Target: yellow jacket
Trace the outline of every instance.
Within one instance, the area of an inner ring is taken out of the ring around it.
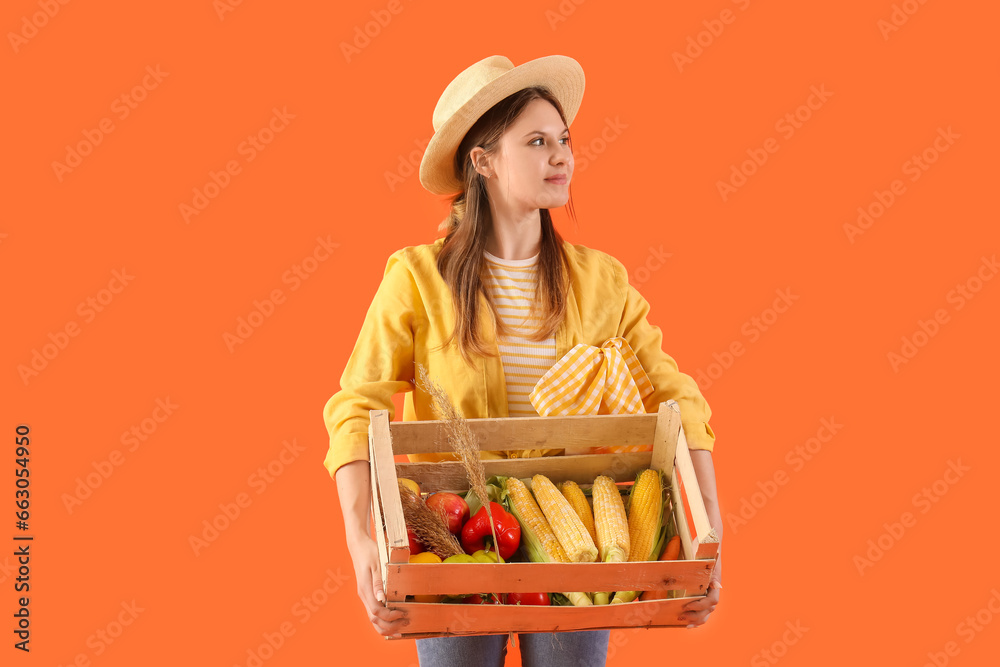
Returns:
[[[324,464],[332,477],[342,464],[368,458],[369,410],[387,409],[391,420],[396,416],[392,395],[405,391],[403,421],[438,419],[428,395],[414,386],[415,363],[422,363],[466,419],[508,417],[505,375],[500,357],[476,357],[473,367],[468,366],[454,347],[437,350],[455,326],[451,292],[437,270],[436,259],[444,238],[433,243],[402,248],[389,257],[381,283],[370,306],[354,348],[341,377],[341,389],[324,404],[323,417],[331,440]],[[626,268],[616,259],[601,251],[566,242],[571,283],[565,320],[555,335],[557,360],[578,343],[597,345],[617,335],[626,338],[656,390],[643,399],[646,412],[656,412],[660,403],[673,397],[680,407],[687,443],[691,449],[713,450],[715,436],[708,423],[712,412],[692,377],[679,372],[675,361],[662,350],[662,330],[646,321],[650,305],[628,281]],[[480,295],[480,329],[484,341],[497,352],[494,327],[484,296]],[[454,457],[448,454],[410,455],[411,460],[441,460]]]

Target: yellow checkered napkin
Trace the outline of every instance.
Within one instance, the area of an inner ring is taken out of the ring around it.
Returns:
[[[653,392],[653,386],[627,341],[621,337],[612,337],[598,347],[584,344],[576,345],[551,367],[538,381],[528,397],[539,416],[549,416],[600,414],[645,414],[643,399]],[[610,446],[590,448],[590,453],[613,453],[651,451],[652,445],[638,446]]]

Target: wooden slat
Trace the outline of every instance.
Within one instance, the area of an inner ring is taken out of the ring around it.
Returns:
[[[398,488],[398,481],[393,457],[388,410],[372,410],[370,414],[370,423],[372,430],[372,453],[377,475],[387,535],[389,563],[407,563],[409,554],[408,541]],[[387,595],[387,600],[393,600],[390,591]]]
[[[498,475],[521,477],[530,477],[536,474],[544,474],[555,482],[571,480],[589,486],[598,475],[607,475],[619,482],[632,482],[638,472],[650,466],[652,452],[633,452],[635,453],[558,456],[517,459],[489,459],[483,461],[485,476]],[[424,491],[466,491],[469,487],[466,472],[462,464],[456,461],[396,463],[397,476],[416,480]]]
[[[478,438],[483,450],[555,449],[572,446],[647,445],[652,444],[657,420],[656,414],[637,414],[633,415],[590,415],[563,417],[522,417],[467,419],[470,429]],[[441,419],[421,421],[392,422],[393,447],[396,454],[405,454],[453,451],[443,431]]]
[[[468,594],[480,592],[510,592],[575,591],[586,581],[586,590],[683,590],[705,594],[714,565],[714,559],[616,563],[511,563],[495,564],[473,563],[389,564],[387,591],[398,594]]]
[[[654,436],[653,453],[650,466],[654,469],[663,471],[666,479],[670,480],[673,469],[678,437],[681,430],[681,418],[678,405],[674,399],[660,404],[657,413],[657,422]]]
[[[555,632],[630,627],[685,627],[689,622],[677,620],[684,605],[698,597],[687,597],[666,600],[638,601],[622,604],[579,607],[562,606],[478,605],[431,603],[409,603],[393,604],[390,608],[404,610],[409,621],[401,638],[406,639],[437,636],[490,634],[512,632]]]
[[[713,558],[718,552],[719,540],[709,521],[700,487],[682,428],[678,441],[676,456],[677,471],[690,513],[693,519],[693,525],[689,525],[696,558]]]
[[[684,501],[677,475],[676,467],[671,474],[671,493],[677,530],[681,543],[681,554],[683,559],[694,559],[695,549],[686,515]]]
[[[384,530],[385,526],[384,517],[379,497],[379,488],[377,470],[375,463],[376,459],[373,441],[373,430],[370,422],[368,431],[369,437],[369,450],[370,478],[372,501],[372,515],[374,519],[374,531],[379,555],[381,579],[383,583],[383,591],[387,582],[387,564],[389,560],[389,555]]]
[[[383,577],[390,608],[406,609],[410,622],[403,637],[410,638],[463,634],[489,634],[501,632],[538,632],[627,627],[663,627],[687,624],[676,619],[683,604],[698,597],[587,607],[537,607],[416,603],[404,602],[407,594],[456,594],[469,591],[524,592],[562,590],[640,590],[663,589],[704,594],[717,560],[718,541],[710,527],[691,459],[675,402],[667,401],[655,415],[607,415],[467,420],[485,450],[500,450],[654,444],[653,451],[615,455],[592,455],[484,460],[485,473],[527,477],[540,472],[557,481],[571,479],[586,487],[599,474],[609,474],[619,482],[631,482],[641,469],[651,466],[671,470],[671,497],[685,561],[610,564],[509,563],[505,564],[407,564],[406,536],[397,486],[397,474],[417,480],[425,491],[468,489],[465,472],[459,462],[410,463],[394,460],[394,455],[451,450],[441,432],[442,421],[388,423],[388,411],[373,411],[370,443],[377,494],[389,536]]]

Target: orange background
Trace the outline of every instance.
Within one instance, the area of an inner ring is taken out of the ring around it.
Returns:
[[[328,444],[320,410],[338,382],[391,251],[433,241],[446,208],[399,164],[432,134],[431,112],[446,83],[471,63],[497,53],[519,63],[556,52],[577,58],[588,76],[583,104],[573,128],[575,146],[597,154],[572,182],[578,226],[557,211],[557,227],[567,239],[609,252],[624,263],[665,333],[664,347],[687,373],[716,373],[702,388],[711,406],[726,545],[722,603],[699,630],[617,631],[609,664],[633,664],[657,651],[682,664],[769,664],[761,651],[775,649],[784,665],[925,664],[931,651],[955,665],[986,665],[1000,650],[1000,619],[967,633],[958,625],[984,608],[1000,585],[995,529],[997,322],[1000,280],[986,280],[960,310],[953,290],[972,279],[997,250],[997,8],[979,2],[904,2],[915,13],[884,37],[878,22],[892,20],[894,2],[690,2],[675,6],[598,2],[410,3],[347,61],[340,48],[389,3],[242,3],[219,15],[211,0],[180,3],[70,2],[32,33],[36,0],[14,0],[4,5],[5,205],[0,240],[4,322],[4,431],[11,444],[17,423],[31,426],[31,653],[12,649],[13,557],[0,557],[4,664],[68,665],[81,654],[94,665],[181,664],[245,665],[265,634],[295,628],[265,665],[322,665],[343,657],[385,666],[416,663],[413,642],[383,642],[371,629],[356,594],[335,485],[321,464]],[[724,202],[716,184],[771,137],[779,148]],[[223,337],[277,288],[285,301],[231,352]],[[241,171],[188,223],[179,209],[232,159]],[[852,244],[844,229],[897,178],[906,189]],[[197,555],[188,541],[241,494],[252,502]],[[115,128],[61,180],[52,166],[104,120]],[[949,126],[958,137],[915,182],[903,169]],[[295,116],[251,162],[240,144],[268,125],[275,107]],[[3,541],[13,546],[13,446],[8,444],[1,483]],[[947,318],[911,359],[894,368],[889,359],[941,308]],[[789,138],[775,124],[809,100],[811,85],[832,93]],[[338,246],[296,289],[282,277],[314,252],[319,236]],[[80,328],[35,376],[19,372],[70,322]],[[843,426],[802,466],[785,457],[817,434],[825,418]],[[69,512],[65,498],[114,455],[121,464]],[[285,440],[302,448],[264,488],[251,476],[279,457]],[[786,288],[799,298],[755,337],[753,324]],[[116,99],[142,84],[148,67],[163,72],[125,118]],[[110,645],[97,638],[132,601],[143,610]],[[331,571],[339,590],[306,618],[300,601],[320,590]],[[120,436],[144,421],[153,431],[131,452]],[[880,537],[891,548],[860,573],[857,562]],[[703,51],[679,70],[674,58],[702,33]],[[882,533],[906,511],[916,519],[897,539]],[[102,291],[121,269],[133,277],[117,294]],[[793,646],[783,642],[787,622],[809,628]],[[968,468],[952,485],[943,480],[950,459]],[[152,421],[158,398],[178,406],[161,422]],[[609,144],[597,141],[610,120],[624,126]],[[112,298],[87,320],[86,299]],[[710,368],[737,341],[743,354]],[[787,483],[754,497],[780,471]],[[913,498],[927,486],[936,502]],[[405,174],[391,189],[386,173]]]

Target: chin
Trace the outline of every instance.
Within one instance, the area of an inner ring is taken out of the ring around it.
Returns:
[[[568,192],[567,194],[557,195],[548,194],[539,196],[536,201],[536,207],[540,209],[542,208],[549,209],[558,208],[564,206],[568,201]]]

